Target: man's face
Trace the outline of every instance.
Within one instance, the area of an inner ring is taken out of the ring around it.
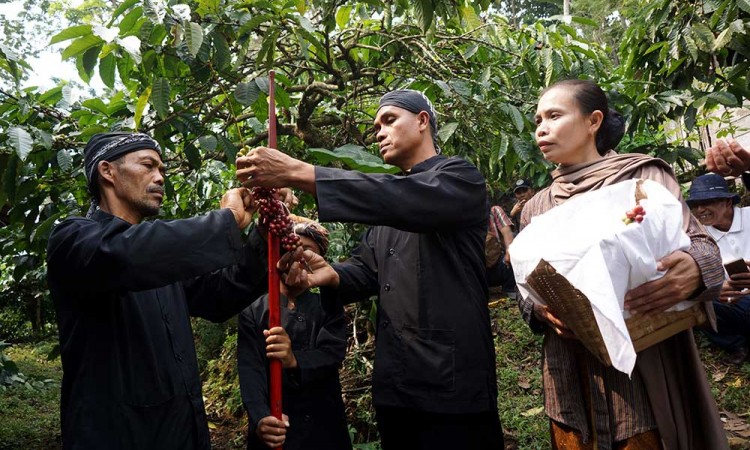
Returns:
[[[705,226],[712,226],[721,225],[730,226],[733,218],[733,206],[732,199],[724,198],[690,202],[689,206],[694,216]]]
[[[164,188],[164,166],[161,160],[159,153],[154,150],[139,150],[127,154],[112,163],[112,176],[115,194],[121,205],[142,218],[157,215],[163,200]]]
[[[381,156],[385,162],[403,169],[411,168],[410,160],[421,143],[422,139],[421,130],[430,125],[424,123],[424,118],[420,119],[422,115],[427,116],[427,113],[416,114],[395,106],[389,105],[381,108],[378,112],[374,122],[374,126]]]
[[[532,198],[534,194],[534,190],[530,188],[519,188],[514,191],[514,195],[517,201],[527,201]]]

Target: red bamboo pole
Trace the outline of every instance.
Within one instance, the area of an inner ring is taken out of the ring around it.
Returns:
[[[269,315],[269,329],[280,326],[280,301],[279,297],[280,281],[277,266],[280,256],[280,238],[273,233],[268,233]],[[271,414],[278,419],[282,420],[282,362],[273,358],[270,362],[270,373],[269,382]],[[269,125],[268,144],[270,148],[277,148],[277,141],[275,99],[275,71],[269,71]]]

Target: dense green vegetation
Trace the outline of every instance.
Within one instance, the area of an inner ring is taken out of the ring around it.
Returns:
[[[23,13],[15,20],[1,20],[0,57],[0,339],[18,344],[5,353],[28,379],[9,383],[0,400],[0,444],[25,449],[56,440],[55,380],[59,382],[59,363],[44,360],[53,345],[37,347],[36,342],[55,342],[54,312],[46,285],[45,246],[50,229],[64,216],[84,213],[88,206],[80,151],[91,134],[107,130],[139,130],[152,133],[165,149],[168,179],[163,218],[188,217],[215,208],[223,191],[234,184],[233,162],[239,147],[266,142],[268,69],[276,69],[280,148],[305,160],[363,170],[384,170],[374,149],[371,123],[379,95],[392,88],[408,87],[424,91],[439,111],[440,144],[446,154],[463,156],[479,166],[496,198],[506,192],[513,179],[527,176],[538,186],[548,181],[549,168],[532,143],[534,103],[541,89],[560,78],[577,77],[597,80],[608,92],[614,106],[626,115],[628,131],[619,151],[650,153],[671,162],[684,182],[698,173],[707,125],[719,123],[722,135],[736,132],[729,121],[731,110],[750,99],[750,2],[746,0],[595,0],[573,4],[573,17],[561,17],[562,1],[370,0],[254,0],[238,1],[88,0],[76,6],[60,1],[25,0]],[[520,448],[542,448],[547,425],[541,412],[537,338],[532,337],[518,319],[513,306],[502,301],[496,330],[503,419],[509,435]],[[242,442],[241,414],[234,378],[232,325],[195,324],[209,410],[223,445]],[[353,433],[361,444],[375,440],[366,380],[371,363],[370,304],[351,312],[358,324],[346,367],[347,396]],[[24,84],[32,73],[33,39],[42,39],[76,66],[79,80],[60,80],[55,87],[42,89]],[[739,372],[722,367],[710,352],[706,354],[718,401],[729,411],[748,417],[747,365]],[[348,255],[362,227],[333,224],[334,238],[330,254],[334,260]],[[303,197],[298,214],[315,216],[312,199]],[[10,377],[12,362],[2,366],[0,376]],[[91,89],[91,80],[102,80],[99,92]]]

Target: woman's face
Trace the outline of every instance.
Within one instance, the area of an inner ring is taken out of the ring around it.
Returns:
[[[601,158],[596,149],[595,136],[601,124],[603,115],[599,110],[589,114],[583,114],[574,96],[574,88],[557,87],[549,90],[543,94],[538,103],[535,119],[537,127],[535,133],[536,141],[545,158],[552,162],[563,165],[572,165]]]

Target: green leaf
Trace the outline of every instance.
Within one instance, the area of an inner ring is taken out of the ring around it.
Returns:
[[[220,0],[198,0],[198,7],[196,8],[196,12],[200,17],[204,17],[210,15],[214,15],[218,13],[220,5]]]
[[[458,126],[458,122],[451,122],[446,124],[439,127],[438,132],[438,137],[442,142],[446,142],[455,132]]]
[[[3,178],[3,188],[8,200],[13,204],[15,201],[17,186],[17,176],[19,159],[13,154],[11,154]]]
[[[127,0],[119,5],[112,15],[112,19],[110,21],[107,26],[111,27],[114,22],[114,20],[118,17],[124,12],[140,1],[141,0]]]
[[[254,79],[254,80],[258,87],[263,93],[268,94],[269,92],[269,81],[268,77],[258,77]]]
[[[38,99],[38,102],[43,104],[54,105],[62,99],[62,86],[57,86],[41,94]]]
[[[278,28],[274,27],[268,32],[262,42],[260,50],[259,50],[256,62],[256,67],[260,67],[265,63],[266,67],[272,67],[273,57],[280,31]]]
[[[200,153],[197,147],[190,143],[187,143],[184,147],[183,151],[191,167],[198,170],[201,166],[202,161]]]
[[[745,12],[750,14],[750,0],[736,0],[736,3],[739,8]]]
[[[109,115],[108,109],[105,103],[99,98],[91,98],[93,99],[88,99],[82,102],[82,106],[98,112],[106,116]]]
[[[223,152],[226,156],[228,162],[234,164],[238,152],[238,148],[224,135],[217,135],[217,148]]]
[[[466,25],[466,29],[472,30],[476,29],[482,26],[482,19],[478,16],[476,11],[472,5],[468,3],[468,5],[459,6],[459,10],[461,18]]]
[[[164,119],[169,113],[170,96],[171,92],[169,81],[165,78],[159,77],[154,80],[153,88],[151,96],[151,102],[160,118]]]
[[[311,148],[306,151],[315,158],[318,163],[323,164],[327,164],[334,161],[342,163],[351,169],[357,170],[367,173],[397,173],[401,170],[396,167],[382,163],[379,158],[365,151],[364,147],[349,144],[338,148],[333,151],[321,148]]]
[[[84,71],[88,74],[89,78],[91,77],[98,61],[98,56],[101,50],[102,46],[101,45],[95,46],[89,49],[83,54],[82,59],[82,63]]]
[[[18,127],[11,127],[8,131],[8,137],[13,149],[15,150],[20,160],[24,161],[29,153],[31,152],[33,145],[33,140],[30,134],[22,128]]]
[[[291,105],[291,100],[288,93],[282,86],[277,83],[275,91],[275,96],[276,106],[279,108],[289,108]]]
[[[57,153],[56,157],[58,165],[64,173],[69,173],[71,170],[73,161],[72,156],[69,150],[65,149],[60,149]]]
[[[732,107],[739,106],[736,96],[728,92],[724,91],[716,91],[707,95],[708,99],[713,100],[725,106]]]
[[[584,17],[578,16],[571,16],[571,18],[572,22],[573,22],[594,27],[598,27],[599,23],[592,19]]]
[[[237,85],[234,92],[234,96],[239,103],[245,106],[252,105],[257,100],[260,93],[260,90],[255,80],[248,82],[242,82]]]
[[[342,29],[346,28],[351,16],[352,6],[341,6],[337,11],[335,16],[335,20],[338,27]]]
[[[216,150],[217,146],[217,140],[215,136],[209,135],[205,135],[198,138],[199,143],[202,149],[208,151],[212,151]]]
[[[102,80],[105,85],[111,89],[115,88],[114,87],[115,79],[115,71],[116,63],[114,53],[110,53],[100,60],[99,67],[99,73]]]
[[[725,47],[731,40],[732,36],[734,32],[732,28],[727,28],[721,32],[716,38],[712,50],[715,51],[719,50]]]
[[[221,70],[229,66],[231,62],[231,54],[228,42],[224,36],[217,29],[213,33],[214,59],[217,68]]]
[[[516,106],[510,104],[506,104],[508,115],[513,123],[517,131],[520,133],[524,130],[524,121],[523,117],[521,113]]]
[[[699,48],[704,51],[710,51],[714,48],[715,38],[712,31],[705,25],[701,23],[693,23],[692,26],[692,35],[696,42]]]
[[[68,58],[76,56],[83,53],[89,49],[93,47],[104,43],[102,39],[92,34],[88,34],[75,40],[63,51],[62,56],[62,60],[68,59]]]
[[[693,62],[698,62],[698,49],[697,45],[694,40],[691,36],[686,35],[683,36],[683,40]]]
[[[192,22],[184,23],[184,39],[190,54],[195,57],[200,49],[203,42],[203,30],[200,24]]]
[[[47,239],[47,238],[52,227],[60,216],[60,213],[55,213],[43,221],[35,227],[30,236],[30,241],[35,242],[41,239]]]
[[[295,0],[295,6],[297,10],[300,15],[304,14],[306,11],[306,0]]]
[[[470,58],[477,52],[479,48],[478,44],[474,43],[475,44],[470,45],[464,52],[463,54],[464,58]]]
[[[53,36],[50,41],[50,45],[67,40],[82,36],[91,35],[92,33],[92,29],[91,25],[80,25],[76,26],[70,27]]]
[[[139,97],[137,102],[134,117],[134,124],[136,130],[140,129],[140,124],[142,116],[148,104],[148,100],[150,99],[152,89],[149,85]]]
[[[434,17],[434,8],[432,0],[416,0],[414,7],[415,15],[423,32],[427,32],[431,27],[433,23]]]

